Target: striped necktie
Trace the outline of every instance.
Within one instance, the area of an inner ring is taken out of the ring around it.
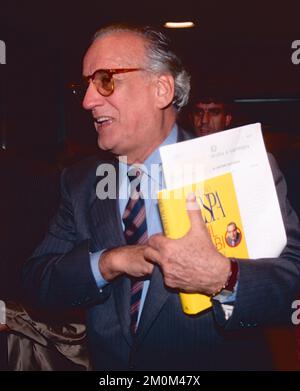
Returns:
[[[142,175],[141,171],[136,168],[128,172],[128,177],[130,181],[130,196],[122,218],[125,228],[124,235],[128,245],[141,244],[146,243],[148,236],[147,229],[145,203],[140,190],[140,183]],[[138,316],[141,299],[141,296],[143,288],[143,281],[136,278],[131,278],[131,290],[130,311],[131,323],[130,328],[133,335],[136,333]]]

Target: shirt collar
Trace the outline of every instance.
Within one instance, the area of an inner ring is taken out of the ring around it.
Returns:
[[[167,145],[172,144],[177,142],[178,134],[178,127],[175,123],[171,131],[165,139],[148,157],[144,162],[143,165],[145,166],[149,176],[150,176],[151,170],[151,165],[153,164],[157,164],[161,165],[161,158],[159,150],[160,147]],[[128,169],[130,169],[131,165],[128,165],[123,162],[119,162],[119,176],[121,181],[125,176],[127,176]]]

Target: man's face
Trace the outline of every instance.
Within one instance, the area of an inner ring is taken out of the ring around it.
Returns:
[[[113,75],[114,81],[114,91],[111,95],[106,97],[99,94],[92,81],[90,83],[83,101],[83,108],[91,110],[95,123],[95,127],[98,134],[98,144],[101,149],[110,151],[117,155],[127,155],[129,163],[143,158],[149,150],[161,142],[161,134],[159,125],[161,110],[157,110],[156,99],[157,94],[156,87],[157,76],[143,70]],[[89,76],[99,69],[145,68],[147,64],[145,45],[142,38],[129,32],[115,32],[99,38],[93,43],[86,53],[83,64],[83,76]]]
[[[227,227],[227,231],[228,237],[232,240],[236,240],[237,238],[237,227],[233,224],[232,224]]]
[[[195,132],[197,136],[203,136],[218,132],[223,130],[229,126],[232,118],[230,114],[225,113],[223,104],[219,103],[202,103],[200,102],[195,105],[193,114],[192,115],[192,119]]]

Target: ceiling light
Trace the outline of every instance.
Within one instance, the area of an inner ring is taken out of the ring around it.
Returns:
[[[195,26],[195,24],[193,22],[189,21],[185,22],[166,22],[164,25],[164,27],[169,28],[190,28]]]

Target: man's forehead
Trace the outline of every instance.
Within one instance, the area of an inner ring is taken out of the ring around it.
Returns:
[[[145,61],[145,43],[144,39],[136,34],[129,32],[113,32],[115,33],[106,34],[96,39],[89,48],[83,60],[83,74],[87,76],[92,74],[95,70],[100,69],[135,67],[139,67],[143,65]]]
[[[198,108],[207,109],[214,108],[218,108],[223,109],[224,107],[223,103],[216,103],[212,102],[210,103],[206,103],[198,102],[195,106]]]
[[[235,230],[236,229],[236,225],[235,224],[232,224],[228,225],[227,229],[228,227],[228,230]]]

